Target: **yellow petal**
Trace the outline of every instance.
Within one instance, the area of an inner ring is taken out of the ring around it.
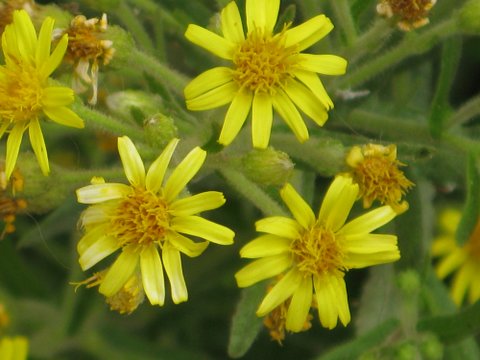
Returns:
[[[88,247],[84,249],[80,255],[79,262],[83,271],[87,270],[109,255],[116,251],[120,247],[118,242],[116,238],[104,234],[99,237]],[[85,241],[82,246],[86,245]]]
[[[94,184],[86,186],[76,190],[77,199],[79,203],[88,204],[93,204],[102,202],[114,199],[118,199],[123,198],[132,193],[132,188],[127,185],[119,183],[107,183],[103,184]]]
[[[189,24],[184,36],[193,43],[203,48],[217,56],[224,59],[231,60],[235,48],[235,44],[233,42],[210,31],[194,24]]]
[[[118,137],[118,150],[122,163],[126,176],[131,185],[138,187],[143,187],[145,183],[145,170],[143,162],[135,146],[128,136]]]
[[[347,61],[343,58],[339,56],[333,55],[304,54],[298,54],[298,61],[297,65],[300,69],[317,73],[327,75],[341,75],[345,74],[347,65]]]
[[[448,255],[440,261],[437,265],[435,269],[436,274],[440,279],[444,278],[454,271],[464,263],[468,255],[461,249],[457,249]]]
[[[56,107],[43,107],[43,111],[45,115],[55,122],[60,124],[66,126],[77,128],[83,128],[84,124],[83,120],[74,112],[68,108],[63,106],[59,107],[55,106]]]
[[[279,216],[269,217],[259,220],[255,224],[257,232],[263,232],[279,236],[284,238],[291,239],[295,239],[300,236],[300,232],[302,228],[298,222],[292,219],[284,217]]]
[[[225,38],[226,39],[234,43],[239,43],[245,39],[244,34],[242,22],[238,8],[235,2],[232,1],[224,7],[221,13],[221,24],[222,32]]]
[[[37,43],[37,35],[35,29],[28,13],[24,10],[19,10],[13,12],[13,25],[15,29],[17,36],[18,47],[21,54],[24,60],[28,61],[29,63],[33,63],[36,51]]]
[[[165,200],[169,203],[173,201],[180,192],[184,189],[186,185],[196,174],[204,163],[206,156],[206,152],[198,147],[194,147],[175,169],[166,182],[164,189]]]
[[[316,221],[315,216],[312,210],[308,204],[304,200],[296,191],[291,184],[288,183],[281,189],[280,194],[283,200],[291,212],[294,217],[297,221],[304,229],[308,229],[314,225]]]
[[[47,176],[50,171],[48,157],[46,148],[43,136],[38,119],[31,119],[29,126],[29,136],[31,145],[41,169],[43,175]]]
[[[393,251],[398,253],[397,241],[397,237],[395,235],[379,234],[357,234],[355,235],[346,235],[342,237],[342,246],[347,253],[365,254],[369,254],[379,252],[386,252]]]
[[[53,72],[61,63],[65,54],[68,44],[68,37],[66,33],[58,42],[54,50],[51,54],[48,60],[44,62],[40,69],[40,73],[46,78],[50,76]]]
[[[305,325],[309,312],[310,308],[312,304],[313,290],[312,277],[310,276],[302,278],[301,283],[297,289],[293,294],[287,313],[285,328],[290,331],[294,332],[298,332],[302,331]]]
[[[174,138],[169,143],[162,152],[161,154],[151,165],[146,176],[146,189],[155,193],[159,191],[162,185],[164,178],[165,174],[167,170],[173,154],[180,139]]]
[[[187,216],[183,217],[176,217],[171,220],[171,229],[181,233],[199,237],[220,245],[228,245],[233,243],[234,233],[233,231],[226,227],[202,218],[198,216]]]
[[[288,252],[290,250],[290,246],[292,242],[290,239],[279,237],[275,235],[266,234],[268,235],[262,235],[249,242],[241,248],[240,252],[240,256],[244,258],[257,258],[269,256],[277,255]]]
[[[454,238],[450,235],[448,236],[441,236],[435,239],[434,240],[431,249],[431,253],[433,257],[436,257],[447,254],[451,252],[457,248],[457,246]]]
[[[20,123],[17,123],[10,132],[7,140],[5,168],[5,172],[7,180],[9,179],[15,167],[23,135],[25,128],[24,124]]]
[[[207,93],[212,90],[233,81],[232,69],[225,67],[215,67],[204,72],[199,75],[195,78],[185,87],[184,92],[185,97],[187,101],[191,100],[197,97]]]
[[[166,272],[170,283],[172,295],[172,299],[175,304],[177,304],[188,300],[188,294],[183,273],[180,254],[179,251],[168,243],[165,243],[164,247],[163,245],[162,257]]]
[[[253,146],[256,148],[265,149],[269,143],[272,125],[273,117],[272,104],[272,100],[271,96],[262,92],[257,92],[253,98],[252,115],[252,136]]]
[[[474,268],[468,261],[461,266],[457,273],[456,273],[452,283],[451,290],[452,298],[455,304],[460,305],[463,301],[463,300],[472,281],[478,274],[474,274]]]
[[[243,125],[249,113],[251,107],[252,101],[252,93],[247,91],[239,91],[234,97],[225,117],[224,123],[219,137],[218,142],[223,145],[228,145],[232,142],[239,132]]]
[[[327,111],[323,104],[308,88],[297,81],[292,79],[290,79],[286,84],[284,88],[285,91],[290,98],[300,110],[301,110],[306,114],[320,126],[323,126],[326,121],[327,121],[328,117]]]
[[[360,254],[356,253],[351,253],[347,254],[344,260],[344,264],[346,268],[350,269],[355,268],[363,268],[376,265],[388,263],[396,261],[400,258],[400,252],[397,250],[391,250],[391,251],[371,253]]]
[[[273,107],[279,114],[293,132],[298,140],[302,143],[309,139],[309,134],[304,122],[301,116],[298,111],[295,107],[290,99],[282,90],[278,89],[276,93],[273,97]]]
[[[80,218],[80,223],[83,228],[98,224],[104,222],[108,222],[112,213],[116,207],[106,206],[108,204],[98,204],[96,205],[91,205],[81,213]]]
[[[65,87],[48,87],[43,90],[43,95],[41,99],[41,102],[44,107],[51,108],[63,107],[71,104],[74,100],[74,93],[72,89]]]
[[[324,87],[317,74],[307,71],[299,70],[295,70],[294,74],[303,84],[307,86],[310,90],[322,103],[326,110],[332,109],[334,106],[333,102],[326,91]]]
[[[292,258],[287,254],[279,254],[281,255],[270,256],[253,261],[244,267],[235,274],[235,278],[237,282],[238,287],[242,288],[250,286],[258,282],[275,276],[282,273],[292,265]]]
[[[196,111],[206,110],[216,108],[224,105],[231,102],[234,98],[238,90],[238,85],[234,81],[230,81],[207,92],[192,99],[186,99],[186,105],[189,110]]]
[[[302,282],[302,274],[294,268],[286,274],[281,279],[267,294],[260,305],[255,314],[260,317],[264,316],[270,312],[290,297],[298,288]]]
[[[330,20],[324,15],[319,15],[301,24],[286,31],[285,35],[286,39],[285,47],[295,46],[299,52],[309,47],[319,41],[329,33],[333,29],[333,25]]]
[[[173,231],[168,232],[166,237],[175,248],[186,255],[190,257],[196,257],[202,254],[208,246],[209,242],[207,241],[199,242],[195,242],[184,236]]]
[[[169,212],[174,216],[187,216],[197,214],[201,212],[217,208],[221,206],[225,203],[225,199],[223,193],[215,191],[208,191],[175,201],[169,206]]]
[[[370,232],[384,225],[392,220],[398,214],[389,206],[382,206],[363,215],[353,220],[346,224],[340,231],[343,234],[365,234]]]
[[[139,255],[130,248],[124,248],[122,252],[109,269],[99,288],[99,292],[105,296],[108,297],[115,295],[125,284],[132,275],[137,267],[139,258]]]
[[[277,20],[279,9],[280,4],[280,0],[246,0],[246,13],[248,34],[257,28],[260,29],[263,33],[265,35],[271,34],[273,30]]]
[[[52,37],[52,33],[55,20],[51,17],[47,17],[43,22],[40,30],[38,40],[38,44],[36,48],[36,65],[38,69],[47,61],[50,54],[51,45]]]
[[[350,314],[349,310],[345,284],[344,279],[333,275],[323,275],[319,277],[314,277],[314,284],[320,321],[323,326],[329,329],[335,328],[339,317],[343,325],[347,325],[350,321]]]
[[[151,244],[148,246],[144,247],[140,255],[140,263],[143,287],[146,295],[152,305],[158,305],[162,306],[164,304],[165,294],[165,288],[162,263],[157,249],[155,244]]]
[[[104,224],[93,227],[85,233],[85,234],[79,241],[77,245],[77,250],[80,255],[81,255],[90,247],[101,237],[105,236],[106,233],[108,229],[108,224]]]

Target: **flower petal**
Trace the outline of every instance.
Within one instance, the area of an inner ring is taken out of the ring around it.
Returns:
[[[31,119],[29,126],[29,137],[31,145],[41,169],[43,175],[47,176],[50,171],[48,157],[46,148],[45,143],[38,119]]]
[[[281,189],[280,194],[283,200],[296,220],[304,229],[308,229],[314,225],[316,221],[315,216],[312,210],[308,204],[304,200],[296,191],[291,184],[288,183]]]
[[[258,282],[275,276],[281,273],[287,269],[292,265],[292,258],[287,254],[279,254],[281,255],[270,256],[253,261],[244,267],[235,274],[235,278],[237,282],[238,287],[242,288],[250,286]]]
[[[431,253],[433,257],[437,257],[443,255],[445,255],[451,252],[456,249],[457,246],[454,238],[450,235],[446,236],[441,236],[436,238],[433,243],[431,249]]]
[[[358,185],[352,183],[352,179],[338,175],[331,184],[323,200],[318,217],[319,221],[335,232],[344,224],[357,197],[358,193]],[[348,232],[342,232],[346,234]]]
[[[326,110],[332,109],[334,106],[333,102],[326,91],[324,87],[317,74],[307,71],[297,70],[293,73],[303,84],[307,86],[310,90],[322,103]]]
[[[464,263],[468,255],[467,256],[466,252],[459,248],[448,255],[440,261],[437,265],[435,269],[436,274],[441,280],[447,276]]]
[[[79,261],[81,268],[85,271],[87,270],[120,248],[118,240],[114,237],[103,234],[87,247],[85,247],[87,244],[87,240],[84,240],[81,246],[83,250],[80,255]],[[80,247],[80,242],[78,246]]]
[[[279,9],[280,4],[280,0],[246,0],[246,14],[248,33],[250,33],[256,29],[260,29],[264,35],[271,34],[273,30],[277,20]]]
[[[159,156],[150,166],[146,176],[146,189],[155,193],[159,191],[162,185],[164,178],[165,174],[167,170],[173,154],[180,139],[175,138],[172,139]]]
[[[72,89],[65,87],[61,87],[57,86],[55,87],[48,87],[43,90],[43,95],[41,99],[41,102],[44,107],[51,108],[63,107],[70,104],[74,101],[74,93]]]
[[[53,28],[55,20],[50,17],[46,17],[42,24],[39,34],[38,40],[38,44],[36,48],[35,60],[37,68],[39,68],[47,61],[50,54],[52,35]]]
[[[392,220],[398,214],[389,206],[383,206],[373,210],[353,220],[346,224],[339,232],[346,235],[349,234],[364,234],[369,233],[374,230],[384,225]]]
[[[164,194],[166,202],[168,203],[172,202],[179,193],[184,189],[186,185],[196,174],[204,163],[207,153],[199,147],[194,147],[174,170],[166,182],[164,188]]]
[[[162,256],[163,261],[168,278],[170,283],[172,295],[172,299],[175,304],[177,304],[188,300],[188,294],[183,273],[180,254],[179,251],[168,243],[165,243],[163,247]]]
[[[18,49],[23,58],[31,63],[35,56],[37,44],[37,34],[29,15],[25,10],[13,11],[13,25],[15,29],[17,36]]]
[[[228,83],[232,81],[232,69],[225,67],[215,67],[204,72],[199,75],[195,78],[185,87],[184,92],[185,97],[187,101],[195,98],[207,93],[212,90]]]
[[[227,6],[225,6],[221,12],[221,25],[223,36],[229,41],[235,43],[239,43],[245,39],[244,34],[242,20],[240,16],[239,10],[235,2],[231,1]]]
[[[303,53],[298,55],[298,61],[297,65],[300,69],[317,73],[327,75],[341,75],[345,74],[347,65],[347,61],[343,58],[339,56],[326,54],[322,55],[314,54],[307,54]]]
[[[146,295],[152,305],[158,305],[162,306],[164,304],[165,294],[165,288],[162,263],[156,246],[157,245],[151,244],[148,246],[144,247],[140,254],[140,263],[143,287]]]
[[[186,99],[186,106],[189,110],[196,111],[206,110],[216,108],[224,105],[231,102],[234,98],[238,90],[238,85],[234,81],[230,81],[207,92],[192,99]]]
[[[74,112],[70,109],[63,106],[59,107],[43,107],[43,111],[48,118],[57,123],[66,126],[77,128],[84,128],[84,123],[82,119]]]
[[[25,128],[24,124],[18,122],[10,131],[7,141],[6,154],[5,168],[5,172],[7,180],[9,179],[15,167],[23,135]]]
[[[325,275],[318,277],[314,277],[314,284],[320,321],[323,326],[329,329],[335,328],[339,317],[344,326],[350,322],[350,313],[349,309],[345,283],[344,279],[333,275]]]
[[[231,60],[235,46],[235,44],[231,41],[195,24],[189,24],[185,33],[185,37],[190,41],[195,44],[203,48],[217,56],[224,59]]]
[[[77,250],[80,255],[82,255],[85,251],[87,249],[93,245],[99,238],[105,235],[108,228],[108,224],[103,224],[91,228],[90,230],[86,231],[85,235],[80,239],[77,245]]]
[[[268,292],[256,312],[256,315],[260,317],[264,316],[270,312],[290,297],[298,288],[302,282],[302,274],[295,269],[292,269],[282,277],[278,283],[274,285],[272,289]]]
[[[138,187],[143,187],[145,183],[145,170],[143,162],[135,146],[128,136],[118,137],[118,150],[122,163],[126,176],[131,185]]]
[[[333,29],[333,25],[329,18],[324,15],[319,15],[297,26],[287,30],[285,33],[286,40],[285,45],[286,47],[295,46],[299,52],[309,47],[319,41],[329,33]]]
[[[132,249],[127,247],[123,249],[122,253],[118,257],[108,271],[100,286],[98,291],[105,296],[108,297],[115,295],[125,284],[132,275],[138,265],[139,255]]]
[[[306,126],[301,116],[298,111],[295,107],[290,99],[282,90],[278,89],[272,99],[274,108],[279,114],[293,132],[298,140],[302,143],[309,139],[309,134]]]
[[[171,215],[176,216],[187,216],[197,214],[201,212],[217,208],[223,205],[226,201],[223,193],[215,191],[208,191],[175,201],[169,205],[169,211]]]
[[[79,203],[88,204],[93,204],[102,202],[114,199],[118,199],[123,198],[132,193],[132,188],[127,185],[119,183],[106,183],[102,184],[94,184],[86,186],[76,190],[77,199]]]
[[[345,252],[349,253],[364,254],[368,254],[380,252],[386,252],[393,251],[398,253],[397,240],[397,236],[393,235],[383,234],[357,234],[353,235],[346,235],[342,237],[342,247]]]
[[[66,33],[58,42],[54,50],[51,54],[48,60],[44,62],[39,70],[42,75],[46,78],[48,78],[58,66],[59,66],[63,59],[68,45],[68,37]]]
[[[265,149],[269,143],[272,125],[273,117],[272,104],[272,100],[271,96],[262,92],[257,92],[253,98],[252,115],[252,135],[253,147],[258,148]]]
[[[242,247],[240,251],[240,256],[243,258],[257,258],[269,256],[278,255],[289,251],[292,240],[290,239],[279,237],[275,235],[268,234],[266,235],[262,235],[254,239]]]
[[[355,268],[363,268],[381,264],[384,264],[396,261],[400,258],[400,254],[398,250],[394,250],[390,251],[360,254],[358,253],[350,253],[345,257],[344,262],[345,267],[350,269]]]
[[[186,255],[190,257],[196,257],[202,254],[204,250],[208,247],[209,242],[207,241],[199,242],[195,242],[184,236],[174,231],[167,232],[167,238],[175,248]]]
[[[183,217],[174,217],[171,221],[171,229],[178,232],[202,238],[220,245],[228,245],[233,243],[234,233],[233,231],[226,227],[221,225],[197,216],[187,216]]]
[[[257,232],[263,232],[279,236],[280,237],[291,239],[295,239],[300,236],[301,226],[298,222],[292,219],[284,217],[278,216],[269,217],[259,220],[255,223]]]
[[[313,291],[312,276],[307,276],[302,279],[300,284],[296,290],[293,294],[287,313],[286,320],[285,328],[290,331],[295,332],[300,332],[304,328],[312,303]]]
[[[234,97],[225,117],[224,123],[219,137],[218,142],[223,145],[229,145],[237,135],[242,127],[250,111],[252,103],[252,93],[247,91],[239,91]]]

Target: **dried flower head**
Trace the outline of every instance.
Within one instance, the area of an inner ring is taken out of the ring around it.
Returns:
[[[402,203],[402,198],[410,188],[414,186],[412,182],[406,178],[404,174],[399,168],[406,165],[398,161],[396,146],[394,145],[385,146],[376,144],[367,144],[362,147],[356,146],[352,147],[346,159],[347,164],[352,168],[349,174],[358,185],[360,190],[359,195],[363,200],[363,204],[364,208],[369,208],[376,199],[382,204],[386,204],[391,206],[398,212],[403,212],[408,208],[408,204],[404,200]]]
[[[0,2],[0,34],[3,33],[6,26],[12,23],[13,19],[13,13],[15,10],[19,10],[23,9],[32,16],[34,9],[35,5],[32,0],[8,0]]]
[[[65,30],[62,34],[68,34],[69,41],[65,59],[75,66],[73,87],[78,92],[82,92],[87,90],[86,84],[91,85],[93,90],[92,96],[89,100],[89,104],[96,104],[98,91],[98,75],[100,63],[106,65],[110,62],[115,52],[112,41],[105,38],[105,32],[108,26],[107,21],[107,15],[103,14],[101,19],[95,18],[88,19],[82,15],[76,16],[71,22],[70,27]]]
[[[437,0],[382,0],[377,6],[377,13],[390,19],[393,17],[398,19],[397,26],[404,31],[409,31],[423,26],[429,23],[428,14],[430,10],[435,4]]]
[[[0,216],[5,225],[0,234],[0,240],[7,234],[15,232],[15,225],[14,225],[16,214],[27,207],[27,203],[24,199],[16,197],[17,193],[22,191],[24,182],[23,178],[19,170],[15,169],[10,179],[7,180],[4,163],[0,161]]]

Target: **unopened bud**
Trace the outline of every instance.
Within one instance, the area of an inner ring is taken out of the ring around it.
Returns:
[[[161,111],[163,107],[162,103],[162,99],[160,96],[140,91],[130,90],[116,92],[110,95],[106,99],[106,104],[110,111],[116,116],[132,120],[132,119],[139,123],[143,122],[147,118]]]
[[[177,129],[173,119],[160,113],[159,113],[150,117],[146,119],[144,123],[145,137],[150,146],[162,149],[167,145],[169,141],[177,136]]]
[[[460,10],[459,15],[459,27],[463,30],[468,33],[475,34],[480,34],[480,1],[476,0],[468,0]]]
[[[281,186],[287,182],[291,176],[294,168],[294,164],[286,153],[274,149],[270,147],[264,150],[256,149],[251,151],[243,157],[242,161],[243,171],[247,177],[258,184],[268,186],[268,185]]]

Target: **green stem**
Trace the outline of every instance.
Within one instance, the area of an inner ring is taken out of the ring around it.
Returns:
[[[392,32],[392,28],[390,24],[384,19],[380,17],[367,31],[357,38],[355,42],[350,44],[345,53],[345,57],[349,60],[349,63],[352,63],[356,61],[367,54],[372,52],[372,49],[378,51],[383,44],[386,39],[390,36]]]
[[[387,69],[399,63],[405,59],[413,55],[418,55],[424,53],[429,50],[438,42],[444,38],[449,37],[459,32],[457,24],[457,19],[453,17],[418,35],[411,33],[406,36],[398,45],[391,50],[383,54],[350,72],[339,80],[337,84],[340,88],[351,87],[358,87],[372,78],[380,74]]]
[[[351,11],[350,1],[346,0],[331,0],[330,3],[341,26],[345,35],[347,46],[355,43],[357,39],[357,33],[353,19]]]
[[[74,103],[72,107],[73,111],[75,112],[86,122],[86,126],[89,127],[105,130],[113,134],[118,136],[127,135],[132,138],[137,139],[143,141],[144,137],[142,129],[124,123],[115,118],[106,115],[98,111],[79,103]]]
[[[135,63],[142,67],[147,73],[161,83],[167,85],[175,91],[179,95],[183,95],[183,90],[189,80],[186,76],[172,69],[166,65],[157,61],[154,57],[144,53],[138,50],[132,50],[131,56]]]
[[[120,19],[142,49],[149,53],[153,53],[154,49],[153,43],[149,35],[146,31],[143,25],[139,20],[134,14],[132,10],[126,3],[121,1],[115,11],[115,13]]]
[[[179,22],[175,17],[171,15],[171,11],[167,10],[160,5],[154,1],[150,0],[129,0],[128,2],[133,6],[142,10],[146,13],[154,15],[156,18],[153,20],[162,22],[165,29],[170,29],[179,34],[183,34],[185,30],[185,25]]]
[[[458,126],[465,123],[476,116],[480,115],[480,95],[477,95],[469,100],[465,103],[452,115],[448,121],[448,127]]]
[[[262,190],[259,186],[249,180],[240,172],[232,168],[224,167],[219,170],[228,183],[238,192],[251,202],[267,216],[286,215],[286,213],[282,207]]]

